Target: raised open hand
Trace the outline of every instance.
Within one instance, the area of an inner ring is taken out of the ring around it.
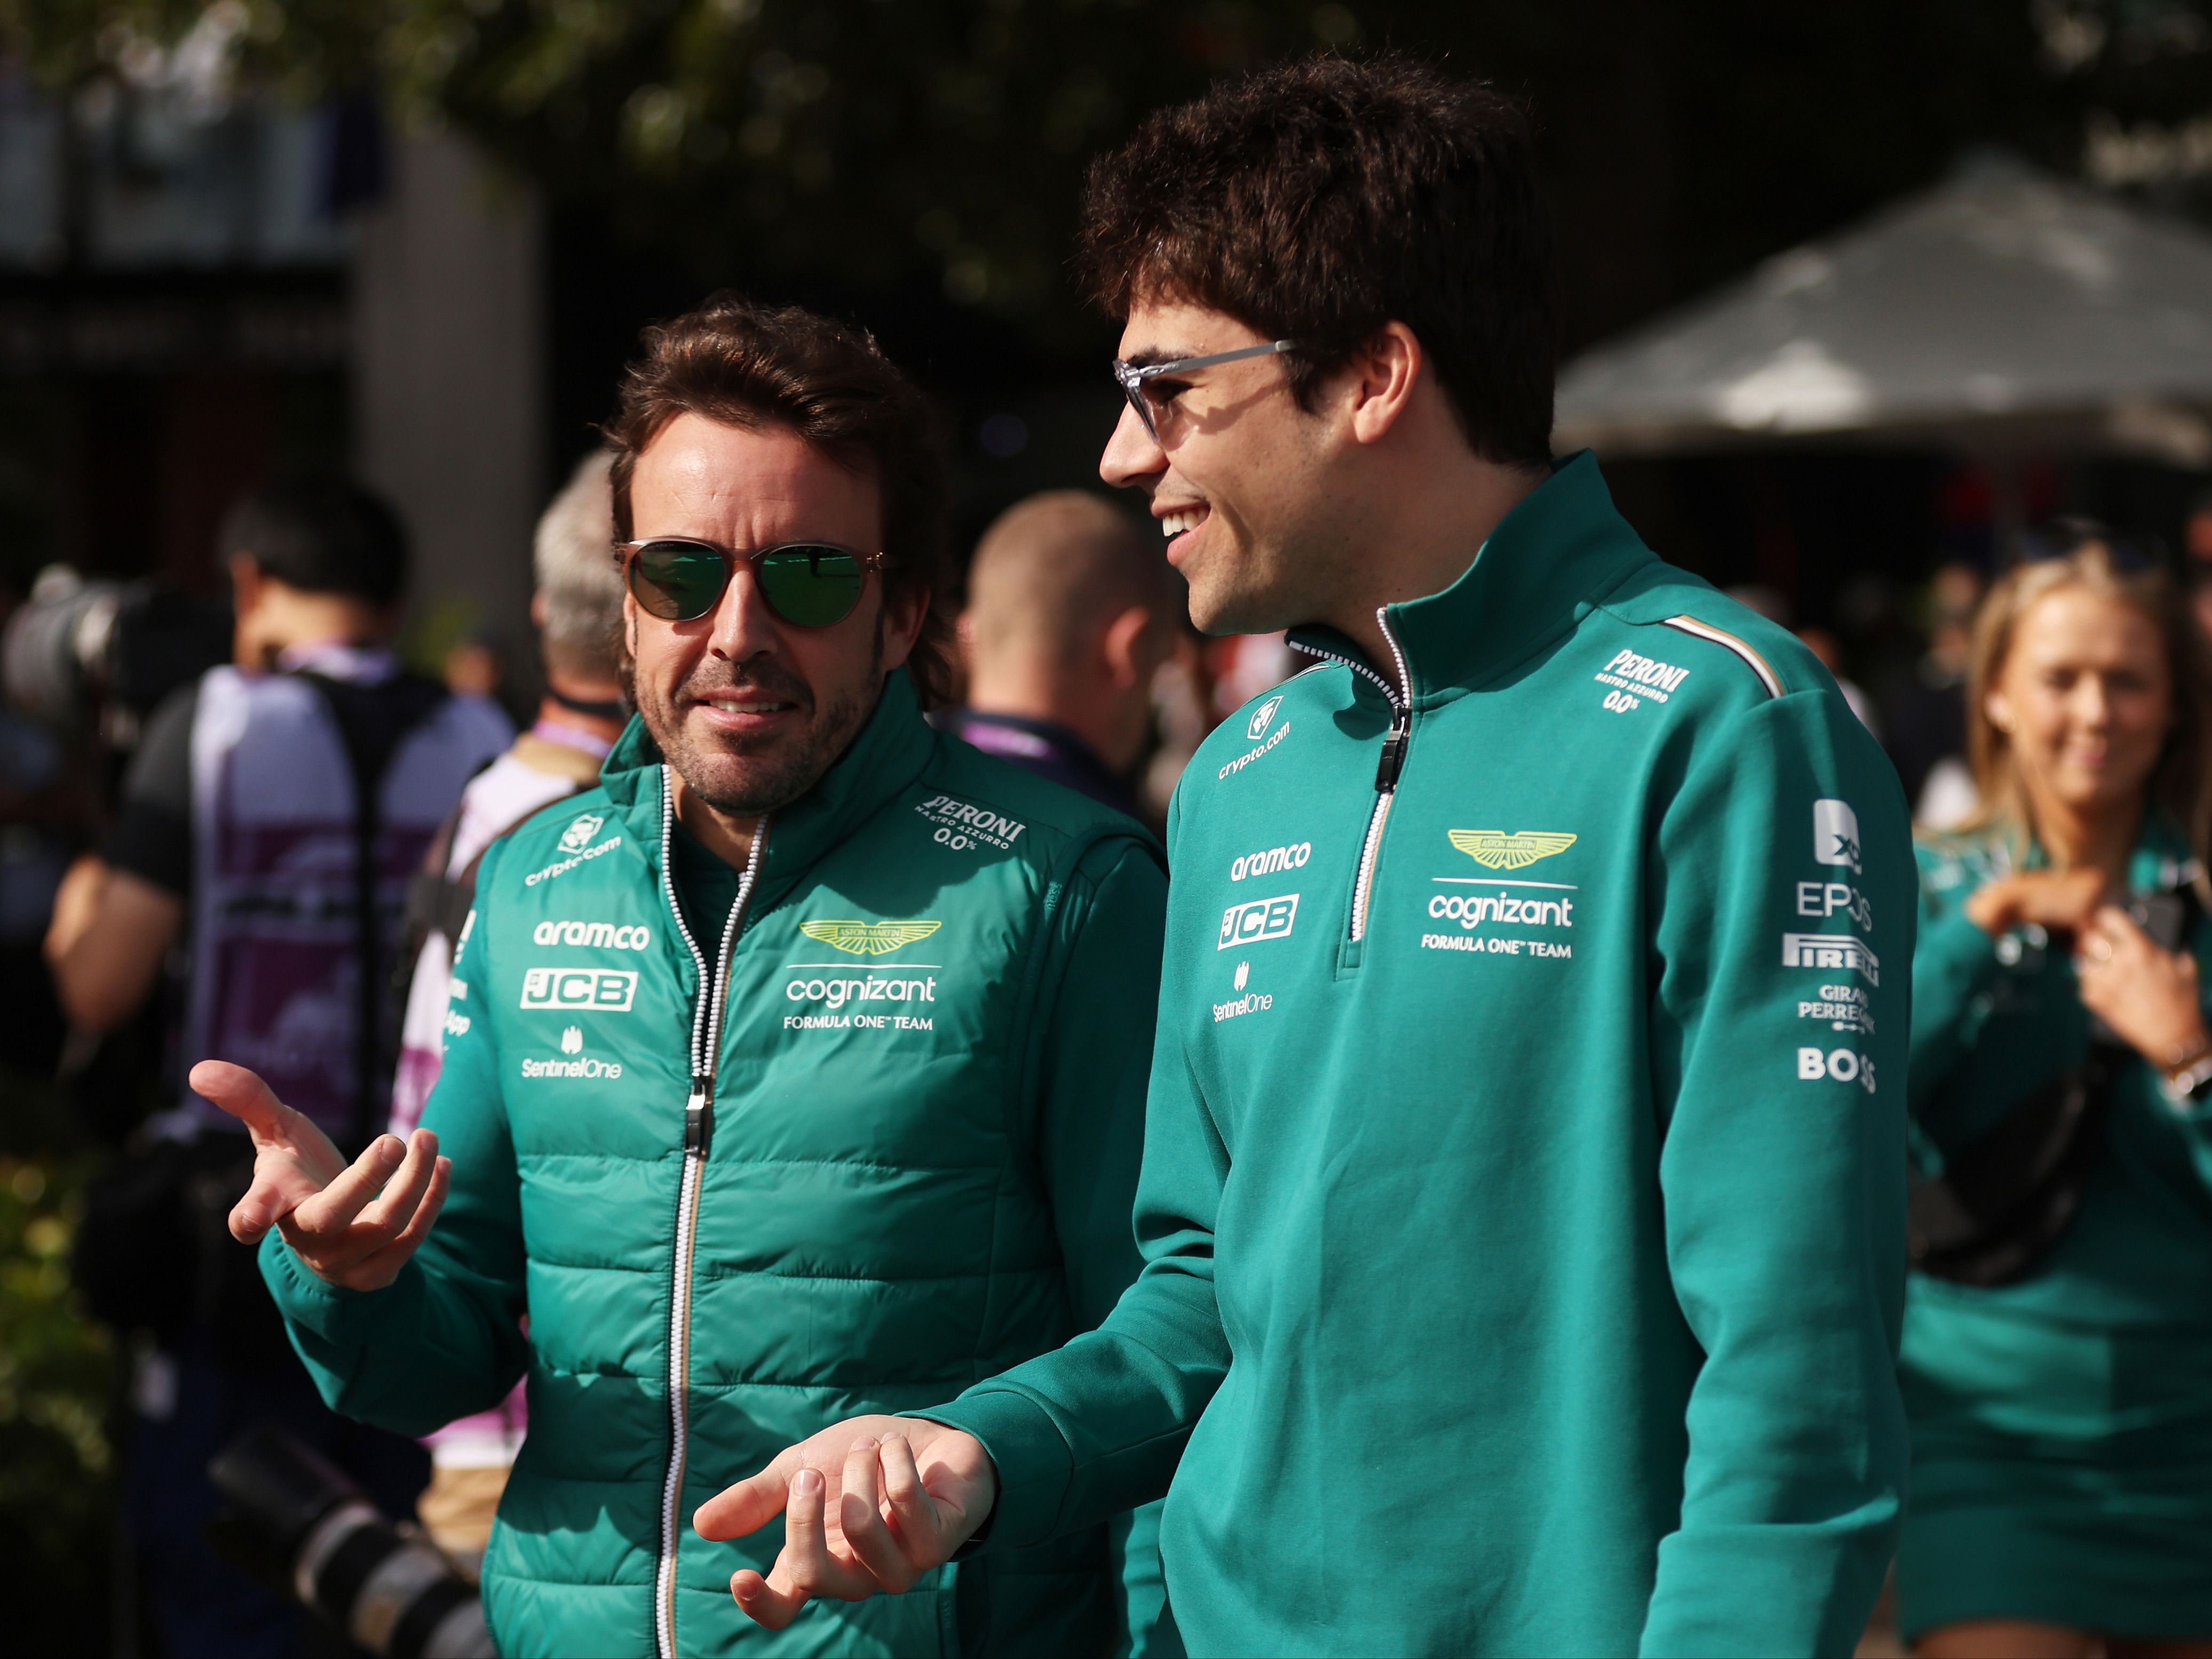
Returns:
[[[256,1243],[274,1224],[307,1266],[326,1281],[356,1290],[376,1290],[389,1285],[434,1223],[449,1187],[451,1161],[438,1155],[435,1133],[418,1128],[406,1144],[392,1134],[381,1135],[349,1166],[327,1136],[309,1118],[279,1102],[258,1073],[228,1062],[208,1060],[194,1066],[188,1080],[194,1091],[245,1124],[257,1150],[253,1182],[229,1215],[230,1231],[241,1243]]]
[[[980,1442],[962,1431],[924,1419],[878,1415],[848,1419],[787,1449],[765,1469],[702,1504],[693,1520],[700,1536],[719,1541],[749,1534],[784,1513],[787,1539],[769,1576],[742,1569],[731,1580],[739,1608],[763,1627],[782,1629],[814,1595],[857,1601],[879,1593],[902,1593],[929,1570],[949,1559],[981,1526],[996,1500],[997,1471]]]

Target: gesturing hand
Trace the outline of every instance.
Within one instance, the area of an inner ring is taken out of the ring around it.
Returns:
[[[996,1499],[997,1471],[980,1442],[963,1431],[919,1419],[867,1415],[841,1422],[783,1451],[768,1468],[701,1504],[693,1519],[699,1535],[717,1542],[751,1534],[783,1511],[787,1539],[767,1578],[749,1569],[733,1574],[731,1589],[741,1610],[768,1629],[783,1629],[813,1595],[856,1602],[882,1592],[902,1593],[925,1572],[949,1559],[982,1524]]]
[[[2039,870],[2021,872],[1992,881],[1974,893],[1963,906],[1966,915],[1994,938],[2015,927],[2033,924],[2057,933],[2076,933],[2086,926],[2101,902],[2106,883],[2102,872],[2091,867],[2063,871]]]
[[[391,1133],[380,1136],[349,1167],[330,1139],[307,1117],[279,1102],[255,1072],[226,1062],[210,1060],[194,1066],[188,1082],[196,1091],[246,1125],[257,1153],[252,1182],[229,1215],[230,1231],[241,1243],[255,1243],[275,1224],[302,1261],[323,1279],[350,1289],[374,1290],[387,1286],[431,1229],[446,1198],[450,1179],[450,1160],[438,1155],[435,1133],[418,1128],[406,1144]]]
[[[2100,909],[2078,937],[2075,964],[2081,1002],[2155,1066],[2169,1070],[2203,1051],[2208,1038],[2200,1000],[2197,965],[2191,955],[2165,951],[2124,912],[2108,905]]]

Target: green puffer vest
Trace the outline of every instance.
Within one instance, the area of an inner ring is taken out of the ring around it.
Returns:
[[[658,751],[635,721],[596,789],[548,809],[487,855],[456,964],[443,1075],[424,1116],[453,1163],[453,1195],[432,1238],[389,1290],[360,1295],[326,1287],[279,1245],[263,1259],[301,1353],[338,1409],[410,1433],[494,1401],[527,1364],[530,1427],[484,1563],[487,1614],[502,1654],[1097,1652],[1112,1643],[1120,1619],[1103,1528],[991,1562],[948,1565],[904,1597],[814,1605],[775,1636],[745,1620],[727,1590],[740,1564],[766,1568],[782,1541],[780,1525],[733,1546],[705,1543],[690,1528],[696,1504],[841,1417],[925,1406],[1054,1346],[1101,1317],[1139,1267],[1129,1223],[1156,994],[1164,880],[1157,849],[1133,823],[929,730],[901,672],[852,749],[811,794],[771,822],[730,916],[691,938],[669,877],[667,784]]]

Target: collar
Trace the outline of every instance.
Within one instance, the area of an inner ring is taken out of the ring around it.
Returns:
[[[1078,732],[1054,721],[962,706],[932,718],[932,723],[988,753],[1038,759],[1050,758],[1109,780],[1113,775],[1092,746]]]
[[[937,738],[922,717],[914,684],[902,668],[889,674],[875,708],[846,750],[810,792],[772,817],[757,886],[765,897],[782,891],[921,774],[930,757]],[[660,856],[660,777],[664,757],[639,716],[634,715],[605,763],[600,776],[611,797],[621,808],[640,844]]]
[[[1548,644],[1637,567],[1656,561],[1614,507],[1593,453],[1586,450],[1556,464],[1552,476],[1510,511],[1474,553],[1468,570],[1451,586],[1434,595],[1385,607],[1385,622],[1403,656],[1415,708],[1442,701],[1498,677]],[[1313,624],[1291,629],[1288,642],[1310,654],[1364,660],[1358,648],[1334,629]],[[1395,665],[1370,665],[1386,679],[1396,682]]]
[[[380,683],[400,672],[398,659],[391,650],[335,639],[297,643],[284,649],[276,659],[276,668],[283,672],[311,672],[331,680],[364,684]]]

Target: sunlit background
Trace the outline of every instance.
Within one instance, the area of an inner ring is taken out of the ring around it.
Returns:
[[[1534,108],[1568,295],[1560,446],[1598,447],[1624,508],[1656,548],[1809,634],[1855,688],[1918,800],[1948,752],[1932,698],[1955,694],[1959,621],[1982,576],[2065,514],[2089,514],[2154,557],[2189,557],[2191,511],[2212,481],[2212,0],[1569,0],[1322,4],[1224,0],[220,0],[210,5],[0,0],[0,614],[52,564],[216,596],[215,523],[239,492],[298,464],[348,465],[400,507],[418,550],[407,649],[434,670],[468,652],[518,706],[533,695],[526,549],[538,507],[593,435],[639,327],[728,285],[860,320],[940,399],[955,445],[961,542],[1029,490],[1087,481],[1115,407],[1109,325],[1079,306],[1066,274],[1073,201],[1085,161],[1150,109],[1285,54],[1396,46],[1498,81]],[[103,781],[73,748],[17,724],[0,744],[0,1520],[9,1645],[52,1651],[128,1652],[135,1614],[115,1573],[109,1437],[129,1367],[70,1307],[65,1265],[74,1194],[100,1151],[82,1104],[125,1060],[63,1055],[39,975],[40,893],[97,817]],[[1207,659],[1228,707],[1264,685],[1274,659],[1265,641]]]

